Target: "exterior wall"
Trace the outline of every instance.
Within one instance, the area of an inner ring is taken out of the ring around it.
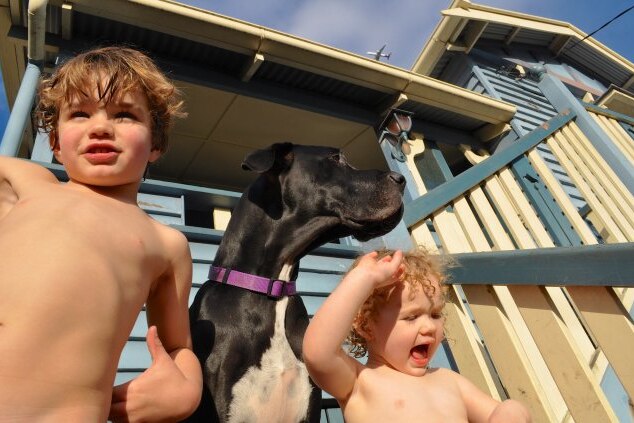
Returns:
[[[527,134],[563,110],[572,109],[578,113],[580,126],[600,153],[621,176],[629,191],[634,193],[634,184],[632,166],[625,160],[613,132],[594,125],[593,121],[580,104],[582,98],[590,93],[597,98],[607,90],[606,84],[595,79],[569,64],[563,63],[549,54],[548,50],[524,45],[510,47],[488,42],[472,50],[469,55],[454,53],[438,77],[441,79],[513,104],[517,107],[517,113],[510,122],[513,132],[497,146],[492,145],[489,151],[493,152],[499,147],[503,147],[517,138]],[[536,149],[554,175],[576,208],[585,214],[589,209],[587,200],[545,142]],[[530,74],[530,68],[544,63],[543,70],[548,74],[540,76]],[[592,227],[593,231],[600,236],[600,228]],[[620,122],[626,133],[628,123]]]
[[[528,133],[557,114],[557,111],[541,90],[536,82],[528,78],[517,78],[509,71],[510,62],[491,57],[490,53],[482,52],[476,50],[472,56],[464,60],[469,63],[470,67],[466,69],[470,76],[465,88],[473,89],[501,100],[514,104],[517,108],[516,114],[511,121],[512,129],[518,137]],[[562,186],[577,208],[581,209],[586,205],[585,201],[574,184],[546,145],[537,147],[540,155],[544,158]]]

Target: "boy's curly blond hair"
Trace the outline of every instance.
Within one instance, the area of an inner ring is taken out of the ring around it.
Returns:
[[[444,298],[446,290],[444,283],[447,279],[445,272],[446,268],[451,264],[451,259],[431,252],[423,246],[419,246],[411,250],[403,253],[404,270],[400,278],[410,289],[411,294],[420,289],[428,296],[432,296],[435,292],[435,288],[432,284],[430,278],[437,279]],[[376,288],[359,309],[353,322],[353,326],[346,340],[350,354],[357,358],[367,355],[367,341],[359,332],[370,333],[369,323],[376,318],[379,308],[387,302],[394,289],[394,285]],[[379,250],[377,259],[394,254],[395,250]],[[356,267],[361,258],[357,258],[348,272]]]
[[[78,55],[58,67],[51,76],[42,79],[38,89],[39,101],[35,111],[36,126],[49,133],[50,146],[53,150],[59,143],[57,129],[60,108],[77,97],[90,98],[96,89],[99,101],[107,103],[127,93],[138,89],[146,96],[152,120],[152,149],[166,152],[168,144],[168,133],[174,117],[183,117],[187,115],[182,111],[183,103],[180,92],[165,76],[148,56],[131,48],[114,46],[94,49]]]

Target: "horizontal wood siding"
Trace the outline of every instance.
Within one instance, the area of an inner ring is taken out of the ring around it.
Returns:
[[[172,224],[181,225],[185,225],[185,215],[184,196],[173,197],[169,196],[142,193],[138,193],[137,198],[138,205],[151,216],[162,223],[169,225]]]
[[[489,84],[493,96],[517,106],[517,112],[513,119],[514,127],[520,136],[524,135],[532,131],[537,127],[558,113],[541,91],[535,82],[527,78],[515,79],[500,72],[491,66],[480,65],[483,74]],[[544,159],[555,175],[557,179],[578,209],[584,208],[586,202],[566,172],[553,154],[547,145],[541,145],[538,149],[539,153]]]

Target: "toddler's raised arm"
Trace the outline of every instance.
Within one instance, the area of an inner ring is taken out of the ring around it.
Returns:
[[[347,398],[353,387],[361,365],[343,351],[341,346],[350,331],[356,313],[375,288],[395,283],[402,260],[402,252],[398,251],[392,256],[388,256],[377,260],[377,253],[373,252],[363,256],[356,267],[348,273],[314,316],[305,333],[303,345],[303,356],[312,379],[323,389],[339,400]]]

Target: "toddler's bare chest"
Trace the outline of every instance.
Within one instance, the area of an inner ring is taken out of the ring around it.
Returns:
[[[441,385],[435,385],[428,383],[423,383],[419,377],[404,377],[393,379],[379,376],[379,377],[360,378],[358,387],[348,402],[346,409],[346,419],[352,421],[385,421],[398,422],[439,421],[466,422],[466,417],[458,405],[461,401],[457,393]]]

